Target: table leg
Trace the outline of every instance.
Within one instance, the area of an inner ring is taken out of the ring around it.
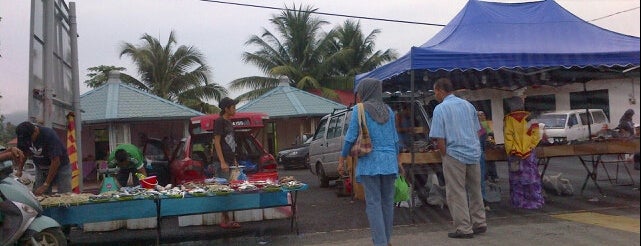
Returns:
[[[577,156],[587,173],[587,174],[581,189],[581,195],[583,195],[583,193],[586,187],[589,180],[591,179],[597,188],[599,192],[602,197],[604,195],[602,190],[598,184],[597,179],[597,169],[598,165],[601,160],[601,155],[598,155],[597,159],[595,160],[593,155],[590,156],[591,160],[590,161],[592,165],[592,170],[590,170],[590,169],[586,163],[586,162],[581,156]]]
[[[545,158],[539,159],[539,165],[541,165],[541,161],[544,166],[540,176],[541,182],[542,184],[543,182],[543,180],[542,180],[548,167],[548,165],[550,161],[551,157],[547,157],[549,158]]]
[[[409,207],[410,216],[414,225],[415,221],[414,217],[415,218],[414,214],[415,206],[414,199],[415,188],[414,184],[415,182],[414,167],[414,163],[410,163],[409,178],[406,178],[409,183],[410,188]]]
[[[161,218],[162,218],[160,214],[161,210],[161,199],[159,196],[155,196],[154,198],[154,202],[156,206],[157,222],[157,227],[156,225],[157,230],[156,241],[156,245],[160,245],[161,233]]]
[[[299,191],[294,191],[293,194],[290,190],[289,194],[291,195],[292,199],[292,206],[291,204],[292,212],[292,216],[290,220],[290,231],[293,232],[295,227],[296,231],[296,235],[299,235],[299,231],[297,221],[297,192]]]

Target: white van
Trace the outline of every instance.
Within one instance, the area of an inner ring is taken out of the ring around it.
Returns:
[[[320,182],[320,187],[329,187],[329,181],[340,178],[337,169],[339,156],[343,146],[343,139],[348,127],[351,113],[351,109],[342,109],[336,110],[332,113],[325,116],[321,119],[309,146],[310,171],[318,177]]]
[[[351,118],[351,108],[336,110],[332,113],[325,116],[321,119],[309,145],[309,164],[310,171],[318,177],[321,187],[328,187],[331,180],[335,180],[339,178],[337,169],[338,161],[344,142],[344,136],[347,130],[349,122]],[[414,138],[417,140],[427,140],[427,129],[429,129],[428,119],[429,119],[421,101],[415,100],[415,127],[426,130],[421,133],[415,133]],[[410,100],[398,97],[393,97],[389,98],[385,98],[385,102],[393,109],[404,107],[410,108]],[[428,141],[419,141],[425,143]]]
[[[586,109],[577,109],[575,110],[570,110],[550,112],[541,114],[537,119],[538,123],[543,124],[543,133],[547,138],[550,143],[568,143],[572,141],[581,141],[589,139],[590,134],[589,131],[591,131],[592,136],[596,136],[598,132],[608,127],[609,121],[602,109],[589,109],[589,115],[586,111]],[[589,124],[590,129],[587,128]]]

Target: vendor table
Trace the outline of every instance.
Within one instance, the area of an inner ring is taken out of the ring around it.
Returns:
[[[565,157],[576,156],[579,160],[586,171],[587,175],[582,186],[581,193],[584,191],[589,180],[591,179],[601,194],[603,193],[597,182],[598,165],[602,165],[608,176],[608,180],[613,181],[604,165],[612,163],[620,164],[624,162],[623,158],[619,158],[615,160],[606,160],[605,156],[610,155],[620,156],[631,153],[639,152],[640,144],[638,137],[630,139],[611,139],[579,143],[568,145],[562,145],[540,146],[536,148],[536,153],[543,168],[541,178],[545,175],[550,159],[556,157]],[[420,166],[425,165],[441,164],[441,158],[438,151],[431,152],[422,152],[414,153],[412,159],[412,153],[400,153],[400,160],[403,165],[408,165],[411,171],[416,165]],[[486,161],[503,161],[508,160],[503,145],[497,145],[495,146],[486,148],[485,153],[486,157]]]
[[[307,184],[299,189],[291,190],[284,190],[280,192],[269,192],[235,193],[223,196],[203,196],[199,197],[189,196],[182,198],[162,198],[157,196],[152,199],[138,199],[123,201],[113,201],[98,203],[88,203],[64,207],[45,207],[43,214],[54,219],[63,226],[79,225],[86,223],[157,217],[157,245],[160,241],[161,235],[161,221],[162,217],[244,210],[288,206],[292,207],[292,215],[290,219],[290,230],[298,232],[296,205],[298,191],[307,189]],[[293,201],[289,204],[287,197],[290,193]]]
[[[537,148],[537,157],[541,158],[542,162],[544,166],[541,177],[544,175],[549,163],[550,158],[557,157],[577,156],[587,173],[587,174],[581,189],[582,195],[590,179],[597,188],[600,194],[604,195],[602,190],[597,181],[598,167],[600,165],[607,171],[605,164],[613,163],[618,165],[625,163],[621,157],[616,160],[605,160],[604,157],[610,155],[620,156],[625,154],[638,152],[640,147],[640,142],[638,137],[633,139],[611,139],[599,141],[593,141],[574,144],[570,145],[544,146]],[[612,180],[611,179],[608,172],[608,180]],[[632,179],[629,169],[628,174]]]

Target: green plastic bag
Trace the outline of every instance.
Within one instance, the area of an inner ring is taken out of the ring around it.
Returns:
[[[394,202],[397,203],[404,201],[408,201],[410,197],[410,189],[409,185],[406,181],[402,175],[399,175],[395,181],[395,189]]]

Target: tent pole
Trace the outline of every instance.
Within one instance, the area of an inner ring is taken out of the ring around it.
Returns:
[[[410,215],[413,215],[415,204],[414,200],[414,196],[416,193],[414,185],[415,183],[414,167],[415,161],[415,151],[413,147],[414,145],[414,124],[415,112],[414,97],[415,83],[414,85],[415,77],[415,71],[413,68],[410,72],[410,111],[411,109],[410,118],[410,124],[411,128],[409,136],[410,136],[410,146],[408,146],[410,150],[411,159],[410,170],[409,174],[410,174],[409,180],[411,180],[410,187],[411,192],[410,195]],[[413,223],[414,221],[414,216],[411,216]]]
[[[583,82],[583,98],[586,103],[586,116],[588,120],[588,134],[589,132],[588,140],[592,140],[592,132],[591,125],[593,120],[591,115],[589,111],[590,107],[590,103],[588,99],[587,90],[586,86],[587,82]]]

